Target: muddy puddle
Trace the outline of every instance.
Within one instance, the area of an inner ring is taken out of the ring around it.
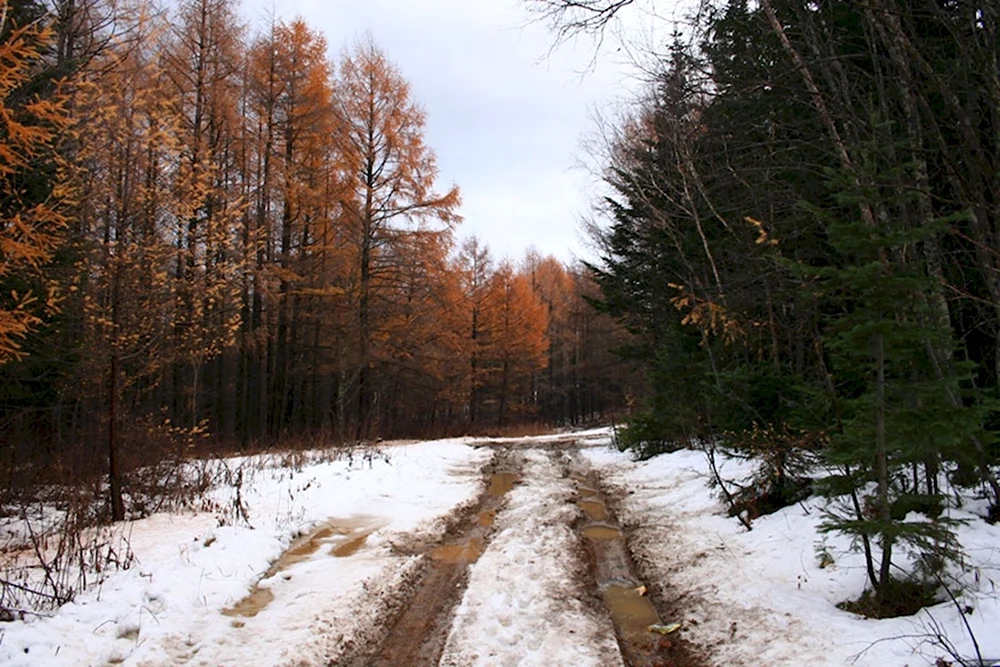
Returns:
[[[333,547],[330,551],[330,555],[340,558],[346,558],[352,556],[364,547],[369,536],[373,531],[369,530],[358,535],[344,540],[343,542]]]
[[[651,638],[648,634],[650,626],[657,626],[660,622],[659,615],[641,587],[633,586],[629,583],[624,585],[618,584],[609,584],[601,591],[603,600],[611,615],[613,620],[623,634],[627,635],[631,643],[638,643]]]
[[[275,595],[268,585],[273,578],[298,564],[310,559],[325,545],[331,545],[327,555],[340,558],[350,557],[363,548],[368,538],[378,527],[368,517],[354,517],[345,519],[332,519],[321,524],[308,533],[295,539],[286,551],[268,567],[264,574],[246,597],[222,611],[224,616],[250,618],[256,616],[275,600]],[[243,627],[243,621],[233,621],[234,627]]]
[[[504,471],[491,474],[487,494],[492,497],[497,498],[506,495],[513,487],[518,479],[517,473]]]
[[[591,499],[584,499],[577,503],[591,521],[604,521],[607,517],[607,510],[606,506],[602,501]]]
[[[485,488],[476,505],[467,511],[446,540],[426,552],[427,566],[417,588],[392,624],[384,629],[384,642],[371,654],[357,656],[344,664],[389,667],[400,667],[437,664],[443,650],[454,609],[461,598],[470,565],[478,560],[485,549],[498,512],[507,494],[519,481],[519,473],[502,469],[489,474]],[[509,464],[510,454],[500,452],[494,462],[494,466]]]
[[[432,548],[428,555],[434,561],[454,564],[458,563],[469,564],[474,563],[482,553],[485,547],[485,536],[495,522],[497,511],[496,506],[515,485],[519,478],[518,473],[502,471],[491,474],[486,490],[485,499],[481,499],[482,507],[478,512],[476,523],[457,540]]]
[[[482,553],[485,545],[485,540],[483,536],[474,536],[465,541],[455,544],[449,544],[440,546],[433,549],[429,554],[432,560],[450,563],[472,563],[476,561]]]
[[[594,524],[596,525],[589,525],[584,527],[581,532],[583,536],[592,540],[609,541],[620,540],[624,537],[618,528],[606,525]]]
[[[631,667],[661,665],[688,665],[699,664],[688,655],[687,648],[679,643],[674,628],[667,637],[659,633],[667,629],[649,596],[646,587],[637,575],[622,531],[593,478],[581,474],[569,476],[576,483],[577,504],[583,515],[577,526],[588,553],[591,572],[596,583],[600,597],[612,621],[625,664]]]
[[[268,588],[262,588],[256,585],[252,592],[231,607],[224,609],[222,614],[226,616],[247,618],[254,617],[274,601],[275,597],[272,591]],[[234,627],[243,627],[243,621],[233,621]]]

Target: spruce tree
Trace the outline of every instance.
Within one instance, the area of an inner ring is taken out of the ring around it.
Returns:
[[[837,260],[829,267],[803,269],[820,279],[819,295],[824,302],[824,341],[832,373],[836,422],[824,454],[827,464],[843,473],[828,480],[824,491],[835,499],[821,530],[841,532],[856,538],[863,548],[875,606],[869,612],[881,615],[896,611],[911,591],[901,585],[893,562],[897,548],[906,548],[934,575],[961,554],[953,529],[954,523],[942,515],[935,474],[923,484],[910,473],[914,466],[925,465],[935,472],[940,461],[957,461],[970,438],[980,435],[986,403],[966,400],[956,407],[948,398],[971,384],[966,367],[955,365],[951,374],[943,377],[935,366],[933,351],[952,350],[952,331],[935,317],[926,295],[931,293],[933,279],[921,262],[912,260],[915,248],[941,235],[947,228],[946,220],[915,228],[902,218],[881,217],[876,226],[849,214],[850,206],[842,211],[843,219],[831,219],[832,212],[816,212],[827,219],[827,233]],[[922,518],[910,514],[910,509],[922,510]]]

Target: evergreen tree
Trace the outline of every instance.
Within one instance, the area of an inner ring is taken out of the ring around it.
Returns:
[[[952,331],[936,319],[926,295],[933,289],[923,263],[907,261],[913,246],[939,235],[947,227],[942,223],[914,228],[902,220],[885,220],[876,228],[858,219],[828,222],[830,244],[839,256],[832,267],[804,270],[819,276],[818,295],[827,303],[823,329],[830,360],[837,427],[831,430],[824,460],[844,474],[833,478],[826,492],[850,501],[834,507],[821,529],[840,531],[860,539],[864,552],[877,615],[889,613],[905,602],[906,593],[892,567],[895,547],[908,547],[929,570],[925,575],[937,574],[948,560],[957,560],[960,553],[950,522],[941,516],[942,502],[936,480],[941,461],[961,461],[970,438],[981,437],[986,402],[964,400],[956,407],[949,398],[971,385],[968,375],[941,376],[931,351],[950,348]],[[919,521],[906,517],[912,508],[925,514]],[[911,469],[926,466],[928,475],[911,476]]]

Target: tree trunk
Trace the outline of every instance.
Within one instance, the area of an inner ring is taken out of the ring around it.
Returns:
[[[892,556],[893,538],[888,528],[892,521],[889,494],[888,456],[886,438],[885,354],[884,343],[884,336],[881,332],[876,335],[875,342],[876,364],[875,445],[875,460],[878,512],[879,520],[883,525],[880,545],[882,550],[877,593],[880,603],[884,599],[890,579],[890,572]]]
[[[111,353],[109,364],[108,395],[108,419],[107,442],[109,488],[109,497],[112,521],[124,521],[125,515],[122,488],[122,481],[119,460],[118,424],[119,390],[118,382],[119,368],[118,331],[120,303],[120,280],[119,275],[120,267],[116,265],[112,279],[112,293],[111,324],[112,328]]]

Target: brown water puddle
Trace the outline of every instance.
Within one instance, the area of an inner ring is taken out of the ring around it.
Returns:
[[[362,546],[373,531],[370,518],[356,517],[347,519],[333,519],[319,526],[307,534],[295,539],[286,551],[271,564],[249,594],[232,606],[224,609],[223,615],[233,617],[254,617],[266,608],[276,598],[269,587],[261,587],[261,583],[269,580],[278,574],[301,562],[308,560],[324,545],[338,538],[346,538],[330,550],[330,556],[345,557],[355,554]],[[243,621],[234,621],[233,626],[243,627]]]
[[[518,474],[511,472],[497,472],[491,475],[489,485],[487,492],[490,497],[502,497],[513,488],[518,479]]]
[[[335,546],[330,550],[330,554],[339,558],[344,558],[352,556],[360,550],[364,545],[372,531],[368,531],[356,536],[351,537],[340,544]]]
[[[247,618],[254,617],[274,601],[275,597],[272,591],[268,588],[261,588],[256,585],[252,592],[232,606],[223,610],[221,614],[231,617],[242,617]],[[233,621],[234,627],[243,627],[243,621]]]
[[[639,583],[625,539],[596,484],[586,476],[574,474],[579,498],[577,503],[586,516],[578,526],[590,557],[591,571],[600,591],[602,599],[612,621],[625,664],[631,667],[651,667],[657,665],[668,665],[683,667],[700,664],[691,654],[685,642],[671,635],[669,639],[650,631],[650,626],[660,626],[661,619],[651,600],[645,596],[646,588]]]
[[[345,667],[406,667],[438,664],[447,637],[455,607],[460,600],[465,586],[469,565],[478,560],[486,546],[488,536],[505,496],[519,480],[519,474],[508,471],[499,471],[490,475],[487,485],[476,506],[467,511],[457,528],[453,530],[453,540],[427,551],[428,565],[416,589],[395,620],[381,631],[383,639],[380,646],[361,649],[364,653],[345,662]],[[510,454],[498,453],[496,461],[506,460]]]
[[[458,542],[438,546],[431,550],[429,554],[431,560],[448,563],[460,563],[471,564],[478,560],[485,547],[485,532],[494,525],[496,514],[496,508],[484,508],[478,512],[477,522],[464,539]],[[486,493],[487,499],[487,504],[493,505],[514,487],[519,478],[518,474],[511,472],[496,472],[491,475]]]
[[[305,561],[317,551],[323,543],[339,533],[331,524],[319,528],[293,542],[289,549],[284,552],[269,568],[264,578],[267,578],[298,563]]]
[[[602,592],[602,598],[611,615],[614,623],[622,634],[628,635],[630,642],[650,642],[654,639],[649,635],[649,627],[660,623],[659,616],[650,600],[641,593],[638,587],[613,584],[605,587]]]
[[[433,560],[449,563],[472,563],[476,561],[482,553],[485,546],[485,541],[484,536],[471,536],[467,541],[461,543],[444,545],[435,548],[430,552],[430,556]]]
[[[577,503],[591,521],[604,521],[607,517],[607,509],[605,503],[599,500],[590,499],[592,500],[582,500]]]
[[[595,524],[586,526],[581,530],[584,537],[594,540],[609,541],[622,539],[622,533],[616,528],[606,525]]]

